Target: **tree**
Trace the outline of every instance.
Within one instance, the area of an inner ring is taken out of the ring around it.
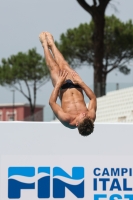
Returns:
[[[23,94],[29,102],[30,106],[31,117],[35,115],[34,114],[36,104],[37,90],[48,81],[49,77],[49,72],[47,67],[46,66],[44,58],[39,54],[37,53],[35,48],[34,48],[25,53],[20,52],[16,55],[13,55],[7,59],[2,59],[2,64],[0,67],[0,84],[3,86],[8,86],[13,88],[17,90]],[[23,90],[24,83],[27,89],[27,92]],[[34,120],[34,117],[31,119]],[[32,98],[32,94],[33,92],[33,96]]]
[[[82,24],[77,28],[67,30],[66,34],[62,34],[60,38],[60,43],[56,43],[58,47],[70,65],[74,67],[83,65],[83,63],[93,66],[94,70],[94,90],[97,96],[104,95],[105,93],[105,89],[107,74],[111,72],[113,70],[117,68],[121,72],[125,74],[129,74],[130,70],[127,65],[129,61],[133,59],[133,25],[131,20],[130,20],[126,23],[121,22],[121,21],[114,16],[113,15],[110,17],[106,17],[106,22],[105,24],[103,46],[104,52],[102,60],[102,70],[103,71],[99,72],[100,69],[95,65],[96,56],[95,51],[95,45],[92,39],[93,35],[94,26],[94,22],[92,21],[88,24]],[[95,87],[99,84],[97,83],[102,83],[101,86],[100,95],[98,92]],[[100,77],[98,80],[98,76],[101,76],[102,73],[102,81],[100,81]],[[100,55],[100,51],[99,49],[99,53]]]
[[[94,64],[93,62],[94,70],[94,91],[97,96],[102,96],[103,94],[102,85],[104,85],[103,65],[104,47],[104,42],[103,44],[104,39],[104,35],[105,19],[105,11],[108,5],[111,0],[93,0],[93,5],[91,6],[84,0],[77,0],[77,1],[80,5],[84,9],[92,16],[92,19],[94,23],[93,35],[93,39],[94,57]]]

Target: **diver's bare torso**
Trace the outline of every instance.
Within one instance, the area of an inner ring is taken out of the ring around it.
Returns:
[[[62,121],[63,124],[68,127],[69,125],[69,128],[76,128],[75,123],[75,118],[79,113],[84,112],[88,112],[89,114],[89,111],[86,106],[84,99],[83,92],[81,88],[70,88],[66,89],[61,89],[60,91],[60,95],[59,95],[61,102],[61,106],[64,112],[69,114],[70,121],[68,122],[70,123],[64,122]]]
[[[69,89],[64,89],[60,90],[61,108],[62,106],[63,111],[66,113],[68,113],[75,116],[76,115],[80,113],[80,112],[84,112],[88,111],[88,110],[85,104],[83,96],[83,92],[81,88],[67,88]]]

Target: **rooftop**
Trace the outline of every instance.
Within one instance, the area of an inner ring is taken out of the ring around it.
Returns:
[[[30,105],[31,104],[25,103],[13,103],[15,104],[11,103],[7,103],[9,104],[6,103],[4,104],[0,104],[0,107],[7,107],[16,106],[14,107],[22,106],[29,107]],[[41,107],[41,108],[46,106],[44,105],[42,105],[36,104],[36,107]]]

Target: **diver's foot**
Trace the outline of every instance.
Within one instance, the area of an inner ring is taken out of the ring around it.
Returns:
[[[43,32],[39,34],[39,39],[42,44],[42,46],[47,45],[46,35],[45,32]]]
[[[49,48],[52,48],[53,44],[54,46],[54,41],[53,37],[49,32],[45,32],[46,36],[47,43]]]

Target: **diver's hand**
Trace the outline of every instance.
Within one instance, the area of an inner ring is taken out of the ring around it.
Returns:
[[[68,74],[68,72],[64,70],[62,71],[61,69],[59,72],[58,80],[56,84],[56,85],[61,86],[62,86],[62,85],[65,81]]]
[[[71,75],[72,75],[73,83],[76,84],[80,85],[83,81],[80,77],[77,72],[72,72]]]

